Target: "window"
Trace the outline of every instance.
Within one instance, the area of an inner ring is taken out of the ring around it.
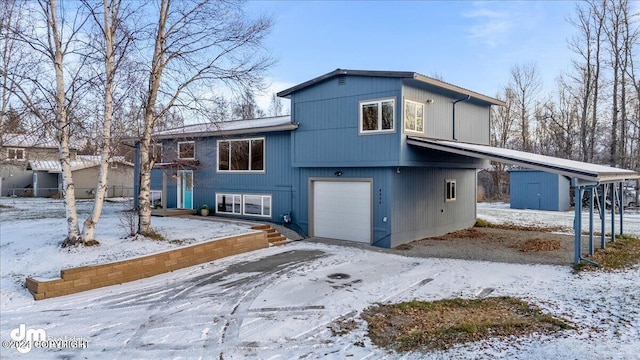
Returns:
[[[151,154],[150,155],[152,159],[155,163],[162,163],[163,153],[163,147],[161,143],[156,143],[158,144],[152,144],[151,150]]]
[[[271,195],[260,195],[238,194],[216,194],[216,208],[218,213],[266,217],[271,217],[271,203],[272,199]]]
[[[265,138],[256,138],[254,139],[224,140],[218,141],[218,171],[254,172],[260,172],[264,171],[264,154]]]
[[[178,154],[180,159],[195,159],[195,142],[193,141],[190,141],[186,142],[179,142],[178,145]]]
[[[456,199],[456,180],[448,179],[446,181],[446,189],[445,193],[446,193],[445,201],[449,202],[450,201],[455,201]]]
[[[241,194],[216,194],[216,208],[218,213],[241,214]]]
[[[25,160],[25,153],[24,149],[9,148],[7,152],[7,159],[10,160],[17,160],[21,161]]]
[[[409,100],[405,100],[404,113],[404,127],[405,131],[410,131],[423,132],[424,128],[424,104],[416,102]]]
[[[113,169],[117,169],[118,167],[118,163],[114,161],[113,160],[110,164],[110,168]]]
[[[360,119],[359,129],[361,134],[381,132],[394,132],[395,106],[395,99],[381,99],[383,100],[363,101],[359,103],[360,110],[359,121]]]

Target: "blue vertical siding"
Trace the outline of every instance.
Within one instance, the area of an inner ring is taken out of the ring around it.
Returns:
[[[393,78],[346,76],[342,85],[336,77],[295,93],[291,95],[293,121],[299,123],[298,129],[292,133],[292,165],[298,167],[352,166],[361,167],[398,165],[401,130],[400,126],[401,80]],[[391,133],[359,135],[359,101],[372,99],[391,98],[395,99],[395,131]]]

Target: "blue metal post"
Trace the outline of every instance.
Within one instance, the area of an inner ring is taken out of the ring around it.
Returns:
[[[594,205],[593,207],[594,199],[594,187],[590,185],[589,190],[589,225],[589,255],[593,256],[594,252],[593,230],[594,214]]]
[[[620,230],[619,234],[623,236],[623,228],[624,208],[624,191],[623,182],[620,182],[619,189],[620,203],[619,201],[620,213]]]
[[[582,213],[582,208],[581,203],[583,188],[576,184],[575,187],[575,204],[574,227],[574,264],[577,265],[580,263],[581,255],[581,243]]]
[[[608,184],[603,184],[603,187],[602,200],[600,204],[601,210],[600,216],[601,222],[601,249],[605,249],[606,245],[605,239],[606,229],[605,230],[606,222],[605,220],[606,216],[606,201],[608,186]]]
[[[615,242],[615,208],[617,199],[616,188],[616,184],[612,182],[612,194],[611,199],[612,197],[611,212],[611,242]]]

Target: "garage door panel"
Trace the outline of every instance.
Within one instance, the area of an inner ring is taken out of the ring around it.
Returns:
[[[346,182],[314,181],[314,236],[339,239],[370,243],[371,233],[371,182]]]

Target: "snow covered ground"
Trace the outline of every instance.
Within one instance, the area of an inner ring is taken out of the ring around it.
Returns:
[[[2,292],[0,331],[2,358],[89,358],[93,359],[134,358],[299,359],[303,358],[406,359],[493,358],[524,359],[638,359],[640,352],[640,267],[615,273],[592,273],[573,275],[569,267],[539,265],[535,266],[458,260],[409,258],[380,251],[313,243],[303,241],[244,254],[138,281],[68,296],[35,302],[18,281],[31,266],[45,274],[59,271],[59,266],[101,260],[100,249],[123,247],[123,254],[157,250],[165,245],[148,240],[122,241],[122,229],[118,229],[118,204],[110,206],[100,224],[99,239],[103,245],[94,249],[79,249],[70,255],[54,247],[64,232],[64,221],[27,215],[33,210],[2,210],[0,217]],[[366,338],[366,323],[358,316],[361,310],[377,302],[395,302],[414,299],[429,300],[456,297],[476,297],[488,292],[493,296],[515,296],[523,298],[576,325],[578,329],[551,336],[533,335],[525,338],[496,340],[459,346],[449,351],[398,355],[376,347]],[[33,349],[25,355],[5,346],[11,339],[10,333],[22,324],[30,330],[43,329],[49,337],[88,340],[86,349]],[[514,223],[557,221],[558,213],[518,211],[502,206],[480,205],[478,215],[499,223],[503,217]],[[167,236],[187,236],[197,241],[203,234],[193,232],[195,220],[153,218],[153,224]],[[358,325],[345,335],[332,335],[330,328],[350,318]],[[17,220],[23,213],[28,220]],[[635,214],[626,218],[633,222]],[[0,203],[11,205],[3,198]]]

